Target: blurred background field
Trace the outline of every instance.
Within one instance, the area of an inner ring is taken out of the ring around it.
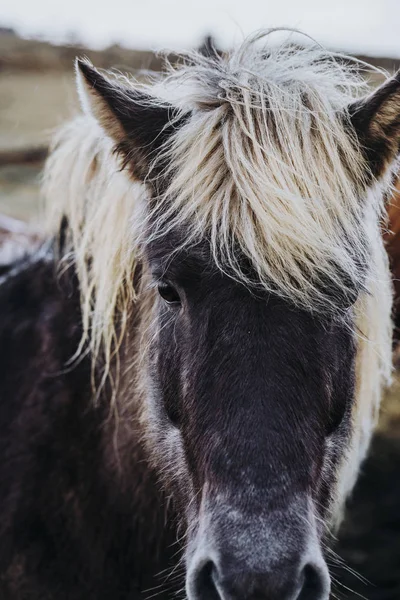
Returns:
[[[133,50],[116,43],[104,49],[90,49],[72,39],[67,43],[55,45],[44,40],[21,38],[12,28],[0,27],[0,213],[36,224],[40,229],[40,175],[52,131],[78,110],[73,71],[73,61],[76,56],[88,56],[97,67],[114,68],[128,72],[136,72],[140,69],[161,69],[161,58],[149,50]],[[393,385],[382,408],[380,424],[370,459],[365,466],[354,499],[350,504],[349,515],[342,531],[337,551],[351,568],[334,567],[338,580],[335,593],[337,597],[353,599],[363,597],[373,600],[400,600],[400,378],[396,373]],[[367,56],[362,52],[358,53],[362,59],[392,72],[399,67],[400,43],[399,52],[395,57]],[[366,583],[352,572],[353,568],[371,583]],[[210,39],[205,39],[206,46],[210,44]],[[374,84],[380,80],[376,75]]]
[[[78,110],[73,73],[73,64],[76,56],[87,56],[99,67],[131,71],[141,69],[160,69],[161,60],[152,52],[129,50],[116,45],[103,51],[93,51],[79,45],[53,45],[45,41],[25,39],[21,38],[12,30],[0,27],[0,212],[22,219],[36,218],[38,211],[38,183],[43,157],[54,129]]]

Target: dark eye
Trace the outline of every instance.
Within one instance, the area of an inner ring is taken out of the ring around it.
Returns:
[[[167,304],[172,305],[179,305],[181,301],[179,294],[175,288],[171,284],[167,282],[158,282],[158,291],[160,295]]]

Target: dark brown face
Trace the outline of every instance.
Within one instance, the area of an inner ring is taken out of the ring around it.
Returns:
[[[333,319],[302,310],[272,294],[254,293],[217,269],[208,256],[207,245],[170,257],[177,240],[164,240],[147,249],[149,266],[160,293],[154,307],[149,366],[149,426],[154,436],[155,461],[187,524],[186,587],[189,600],[328,600],[329,579],[320,548],[323,524],[327,519],[338,465],[348,444],[354,382],[354,326],[351,306],[343,307],[340,318]],[[78,63],[82,90],[92,111],[122,157],[133,178],[156,188],[157,193],[165,187],[165,150],[175,130],[194,116],[190,112],[209,110],[220,101],[220,84],[227,67],[223,59],[218,65],[201,66],[201,77],[215,102],[200,103],[183,114],[130,86],[108,80],[85,62]],[[385,177],[400,151],[400,78],[399,73],[371,95],[346,107],[339,116],[359,153],[360,163],[353,174],[354,164],[345,164],[350,177],[354,176],[360,200],[369,185]],[[339,298],[344,281],[338,272],[342,285],[332,292]],[[357,172],[365,165],[364,178]]]
[[[237,599],[328,599],[329,579],[319,544],[335,481],[335,469],[346,444],[353,393],[354,340],[346,321],[313,316],[273,295],[253,293],[213,267],[204,246],[165,262],[162,243],[149,249],[149,264],[158,287],[150,365],[152,426],[156,433],[160,473],[164,473],[187,525],[187,593],[190,600]]]

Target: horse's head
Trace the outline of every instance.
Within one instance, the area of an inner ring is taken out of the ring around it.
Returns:
[[[155,464],[186,525],[187,594],[190,600],[234,599],[327,600],[331,586],[321,547],[326,528],[352,484],[367,445],[390,355],[390,289],[379,229],[382,182],[398,152],[400,121],[400,83],[393,78],[370,97],[351,104],[352,76],[344,74],[344,67],[313,51],[280,50],[268,56],[251,43],[232,58],[200,59],[172,81],[181,98],[172,106],[129,84],[106,79],[85,62],[80,64],[81,89],[106,133],[115,141],[129,172],[147,188],[147,213],[142,229],[143,262],[141,292],[146,299],[146,414],[149,444]]]
[[[150,266],[158,288],[156,341],[150,370],[152,381],[152,418],[161,455],[175,477],[179,499],[183,499],[189,526],[187,553],[189,598],[297,598],[301,589],[306,599],[327,597],[329,581],[319,545],[337,467],[349,432],[354,382],[355,343],[347,323],[340,324],[329,318],[319,318],[272,293],[253,292],[215,268],[205,243],[163,264],[163,245],[155,244],[149,251]]]

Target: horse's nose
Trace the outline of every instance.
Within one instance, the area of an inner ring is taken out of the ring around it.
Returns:
[[[309,563],[302,567],[298,567],[290,561],[286,564],[275,565],[274,569],[269,572],[263,572],[246,570],[228,557],[221,557],[217,564],[210,560],[205,562],[194,572],[189,592],[189,600],[329,600],[330,584],[327,569],[323,561],[319,564]]]

